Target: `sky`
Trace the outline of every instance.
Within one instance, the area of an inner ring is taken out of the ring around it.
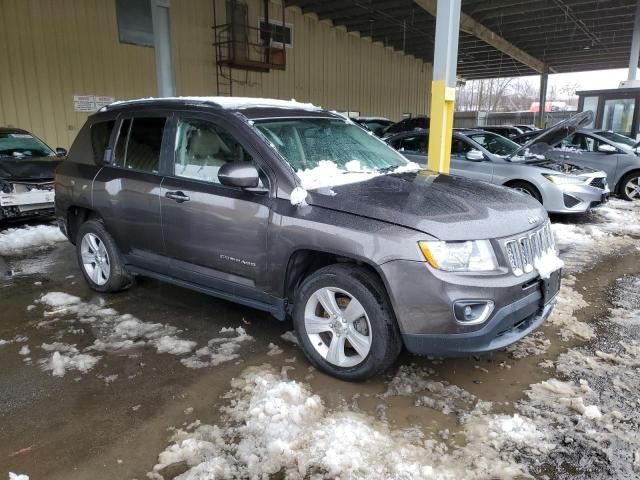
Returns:
[[[627,80],[628,69],[611,69],[609,70],[602,70],[586,72],[580,72],[556,74],[549,75],[549,88],[554,85],[559,87],[568,83],[579,83],[581,87],[577,90],[590,90],[612,88],[617,88],[622,80]],[[526,79],[535,86],[539,86],[539,76],[521,77]]]

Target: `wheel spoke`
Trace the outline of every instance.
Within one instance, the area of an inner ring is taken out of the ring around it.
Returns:
[[[326,360],[335,365],[341,366],[345,362],[346,358],[344,351],[345,337],[343,336],[339,336],[334,334],[330,343],[326,358]]]
[[[635,199],[638,194],[637,190],[636,189],[632,189],[629,191],[628,189],[627,194],[631,199]]]
[[[358,354],[364,358],[369,353],[371,340],[370,337],[364,335],[353,329],[351,329],[347,334],[347,339],[351,345],[356,351]]]
[[[361,305],[359,301],[352,297],[346,309],[342,312],[342,316],[347,322],[352,323],[365,315],[365,311],[363,306]]]
[[[326,318],[314,315],[305,317],[305,327],[307,334],[317,334],[325,332],[331,331],[330,321]]]
[[[86,264],[92,264],[95,260],[94,255],[88,252],[83,252],[81,255],[83,263]]]
[[[96,236],[89,233],[86,237],[91,250],[92,250],[92,253],[96,253],[100,250],[99,249],[98,241]]]
[[[96,264],[93,270],[92,275],[92,279],[96,284],[100,284],[100,283],[102,279],[102,269],[100,265]]]
[[[327,288],[323,288],[315,293],[315,297],[329,315],[338,315],[342,312],[337,304],[335,296],[335,292]]]

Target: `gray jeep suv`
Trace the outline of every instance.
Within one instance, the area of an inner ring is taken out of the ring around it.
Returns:
[[[374,376],[392,364],[404,345],[410,352],[440,356],[473,354],[503,348],[538,328],[551,312],[560,281],[560,270],[546,212],[533,198],[505,188],[420,170],[376,137],[345,118],[307,104],[260,99],[184,98],[118,102],[92,115],[77,136],[67,158],[56,171],[56,212],[61,230],[76,247],[79,266],[88,284],[99,292],[113,292],[127,288],[136,274],[152,277],[269,312],[281,321],[291,316],[301,346],[309,361],[325,372],[348,381]]]

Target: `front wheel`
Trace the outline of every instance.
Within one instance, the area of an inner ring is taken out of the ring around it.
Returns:
[[[101,222],[96,220],[89,220],[81,225],[78,232],[76,244],[76,250],[79,265],[85,279],[92,289],[101,292],[116,292],[127,288],[132,282],[131,276],[127,273],[114,240],[106,230]]]
[[[542,198],[539,192],[535,186],[527,182],[523,181],[517,181],[515,182],[510,182],[507,186],[513,189],[530,196],[537,200],[538,202],[542,203]]]
[[[375,274],[361,267],[345,264],[326,267],[319,270],[306,279],[297,292],[293,318],[297,336],[305,354],[311,363],[325,373],[344,380],[355,381],[367,379],[383,371],[393,364],[403,346],[394,315],[383,286]]]
[[[622,180],[621,187],[621,194],[623,199],[629,201],[640,200],[640,173],[632,173],[627,176]]]

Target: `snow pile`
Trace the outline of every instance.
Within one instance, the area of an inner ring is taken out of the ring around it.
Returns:
[[[64,241],[66,239],[57,226],[45,225],[39,225],[35,226],[29,226],[21,228],[10,228],[0,233],[0,256],[18,255],[28,250],[35,249],[43,249],[49,247],[58,242]]]
[[[564,379],[553,378],[531,386],[527,393],[527,398],[516,405],[521,414],[536,421],[538,428],[548,433],[558,446],[553,455],[543,458],[546,463],[575,478],[638,478],[640,474],[640,437],[637,433],[640,427],[640,412],[637,393],[640,389],[640,334],[637,328],[636,319],[640,318],[640,277],[625,277],[618,281],[614,302],[615,308],[611,309],[608,318],[602,321],[602,328],[608,333],[590,346],[574,348],[560,355],[556,363],[556,370]],[[540,462],[540,458],[529,458],[533,462]],[[570,472],[565,471],[567,465],[571,466]]]
[[[215,366],[238,358],[241,345],[245,342],[254,340],[252,336],[248,335],[242,326],[235,328],[224,328],[219,332],[226,335],[225,336],[209,340],[208,345],[195,351],[194,355],[181,360],[182,364],[189,368],[202,368],[210,366]]]
[[[90,325],[96,337],[93,343],[81,351],[76,346],[58,343],[50,344],[43,344],[42,348],[53,353],[48,359],[41,361],[42,369],[51,370],[55,376],[62,376],[66,370],[73,369],[85,372],[91,369],[101,357],[91,355],[91,352],[108,352],[121,351],[150,345],[159,353],[168,353],[174,355],[182,355],[192,352],[197,345],[195,341],[181,339],[177,336],[181,331],[175,327],[159,323],[145,322],[129,314],[121,314],[113,309],[104,307],[104,301],[97,304],[82,302],[80,298],[63,292],[50,292],[41,296],[38,302],[45,306],[44,316],[75,315],[80,323]]]
[[[302,188],[306,190],[312,190],[322,188],[327,188],[366,181],[384,174],[379,172],[363,170],[359,161],[355,160],[350,161],[345,164],[345,168],[341,168],[334,162],[327,160],[321,160],[317,166],[311,169],[302,170],[295,172],[301,181]],[[415,172],[422,169],[417,163],[411,162],[405,164],[387,173],[389,174]]]
[[[417,406],[425,406],[441,412],[446,415],[453,413],[457,415],[470,411],[477,399],[474,395],[455,385],[452,385],[445,381],[437,381],[430,378],[433,371],[420,368],[414,365],[402,365],[389,383],[383,398],[388,398],[394,396],[416,396],[414,403]]]
[[[290,194],[290,201],[292,205],[297,206],[297,205],[304,206],[306,205],[306,200],[308,193],[304,188],[300,187],[296,187]]]
[[[556,298],[556,305],[552,313],[547,322],[560,328],[559,334],[563,341],[567,341],[576,337],[583,340],[589,340],[595,337],[595,330],[589,324],[576,320],[575,312],[588,306],[582,295],[574,289],[576,278],[571,275],[567,275],[563,280],[560,291]]]
[[[148,476],[158,480],[166,467],[183,462],[189,467],[179,480],[202,480],[214,478],[268,478],[273,475],[289,479],[406,479],[423,478],[449,480],[457,479],[518,478],[527,475],[527,469],[516,461],[521,451],[532,456],[550,452],[554,446],[532,420],[518,415],[489,415],[490,403],[480,402],[460,414],[464,440],[461,445],[448,444],[438,439],[428,439],[417,429],[393,429],[387,422],[368,415],[343,409],[331,411],[304,385],[288,379],[267,366],[247,368],[238,379],[232,380],[232,389],[225,397],[229,402],[218,425],[202,425],[199,421],[175,432],[168,448],[159,455],[157,464]],[[393,390],[407,392],[424,386],[442,394],[443,400],[452,385],[421,382],[418,370],[413,367],[402,372]],[[473,396],[466,395],[466,399],[472,402]]]
[[[29,480],[29,476],[24,474],[18,474],[11,472],[9,472],[9,480]]]
[[[549,279],[552,273],[560,269],[564,266],[564,262],[559,258],[555,250],[556,249],[549,249],[539,257],[534,260],[534,266],[540,276],[541,279]]]
[[[50,344],[44,343],[40,347],[47,352],[53,352],[49,358],[38,361],[44,371],[51,371],[53,376],[63,377],[67,370],[76,370],[85,373],[92,369],[98,362],[101,357],[79,352],[75,345],[64,344],[59,342]]]
[[[526,336],[517,342],[507,347],[506,350],[512,358],[517,359],[533,356],[541,355],[545,353],[549,347],[551,342],[545,336],[543,332],[537,331]]]

